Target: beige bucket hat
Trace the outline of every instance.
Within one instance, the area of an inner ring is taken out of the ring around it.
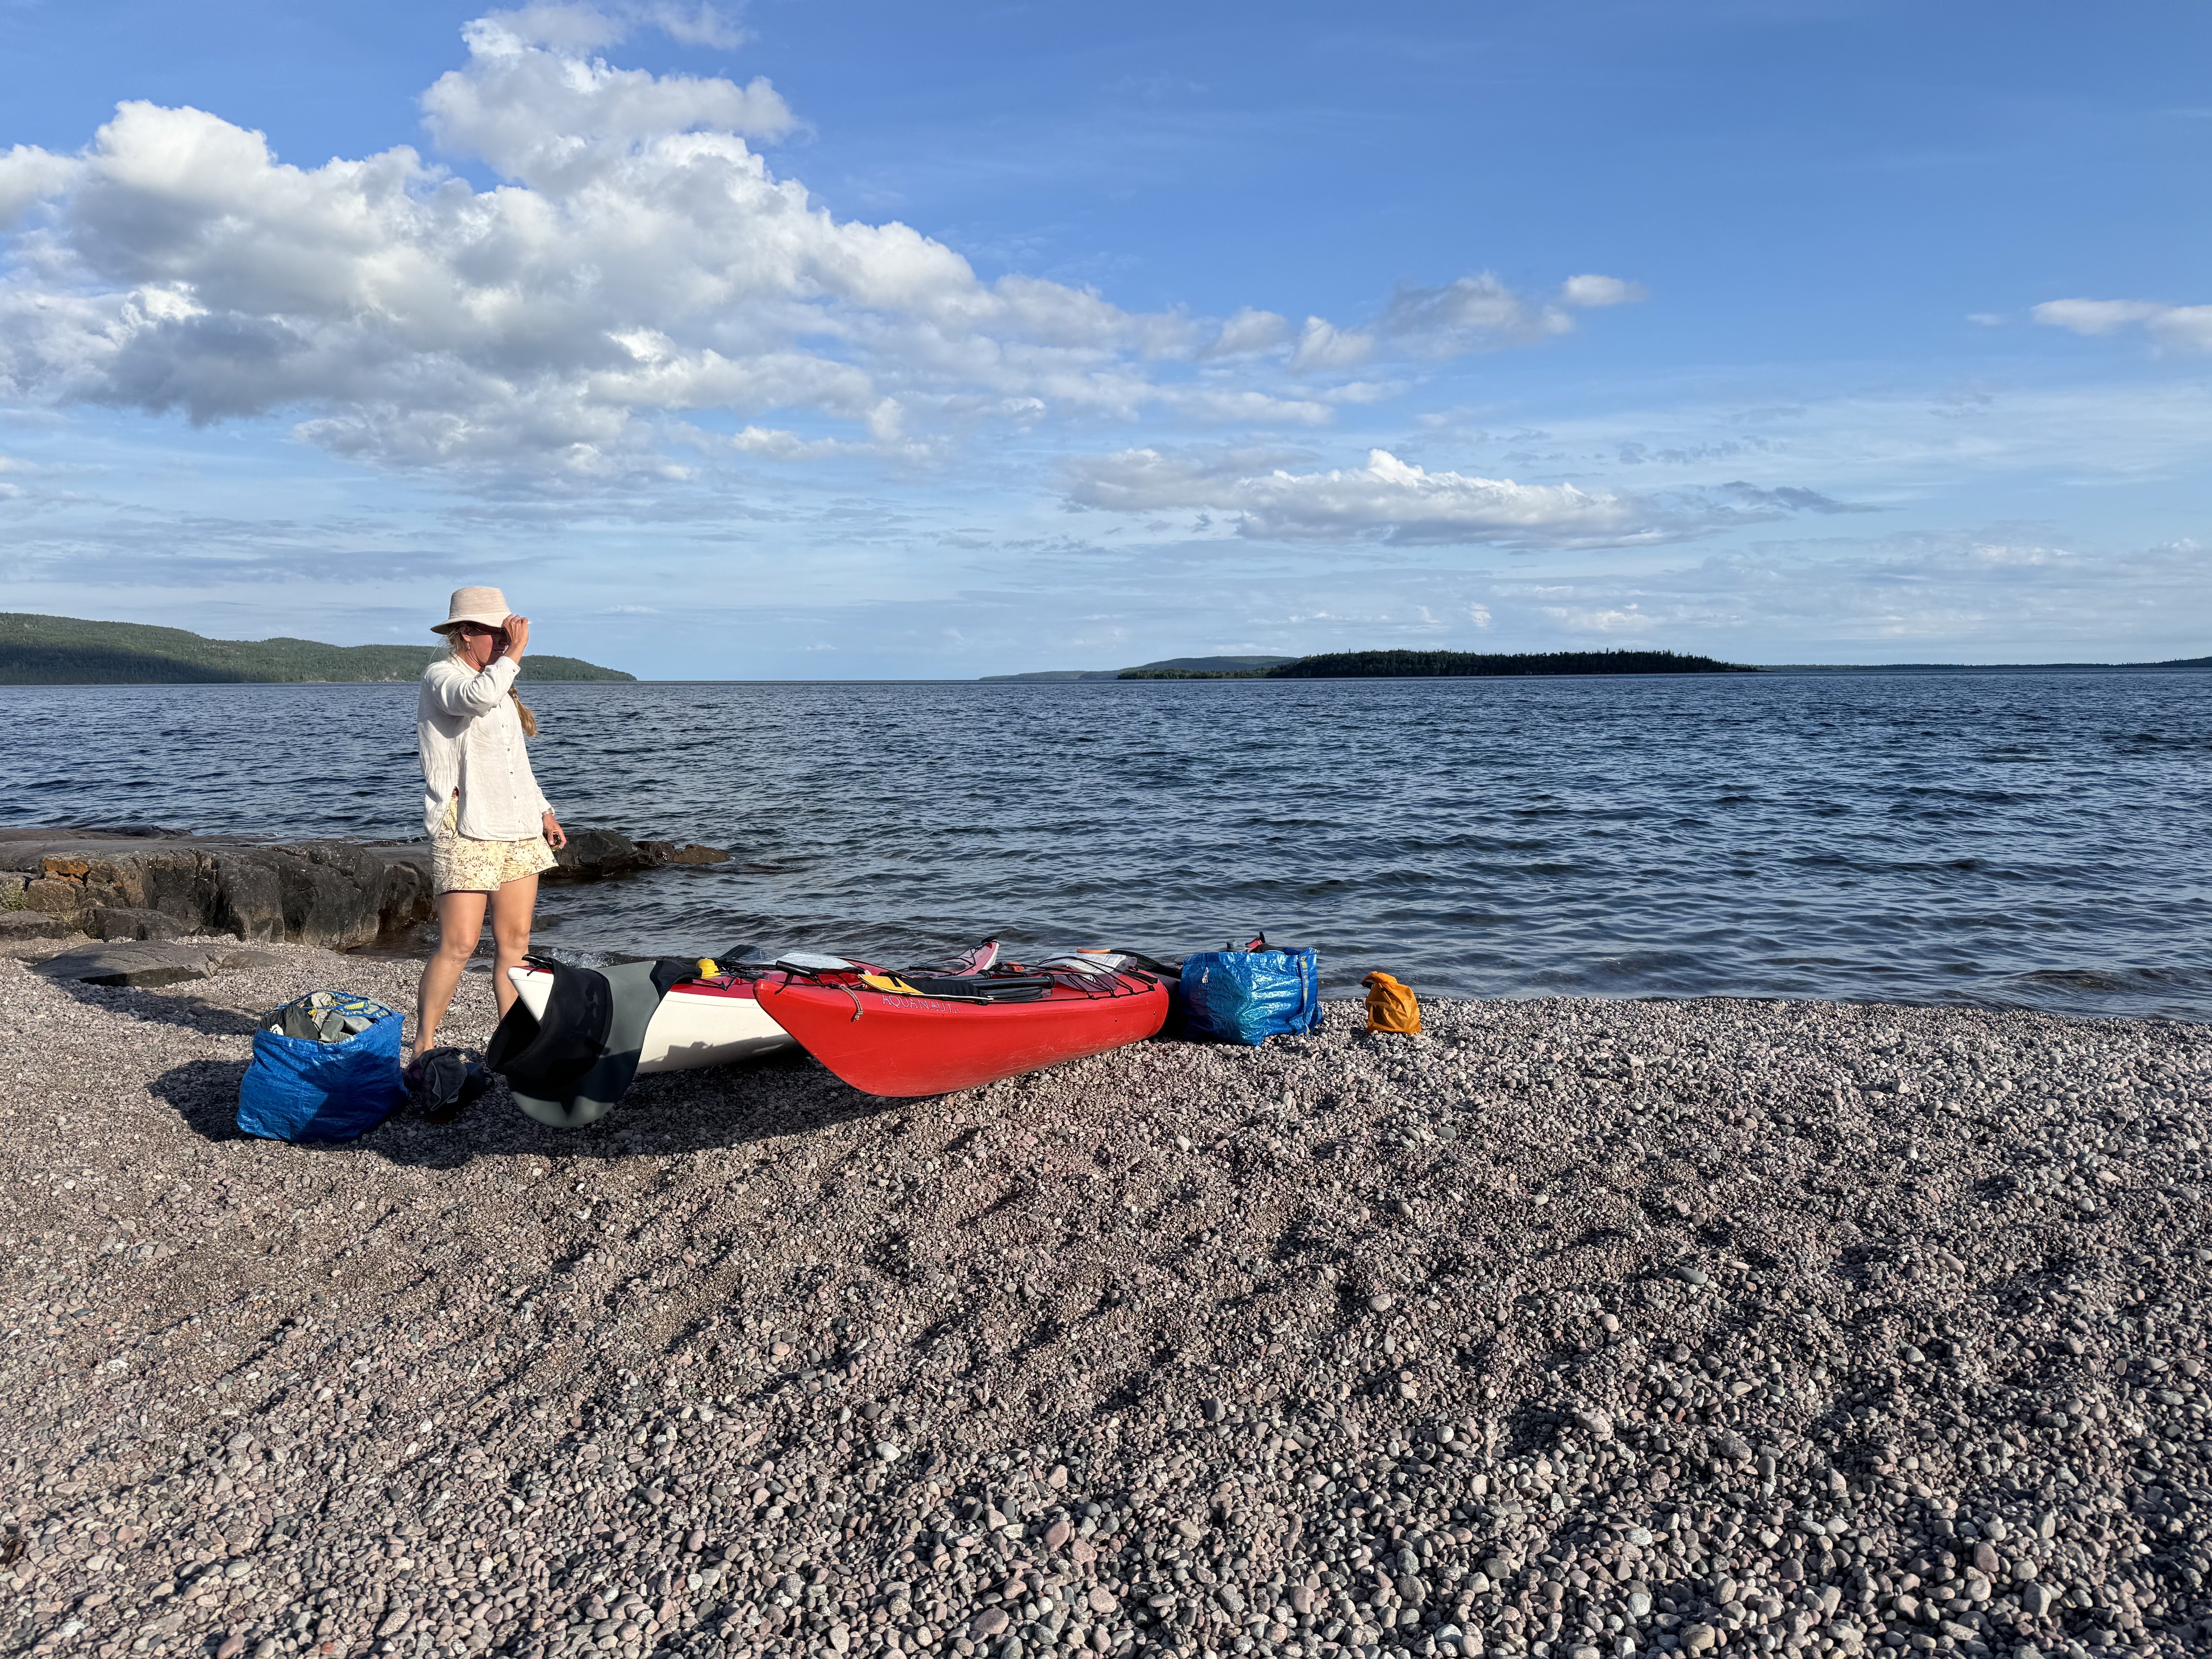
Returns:
[[[449,616],[444,622],[432,626],[432,632],[445,635],[462,623],[474,623],[495,629],[502,628],[511,611],[501,590],[493,586],[465,586],[453,592],[449,604]]]

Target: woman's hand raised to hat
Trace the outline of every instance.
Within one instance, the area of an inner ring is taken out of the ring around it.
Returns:
[[[505,618],[502,626],[506,640],[501,654],[518,662],[522,659],[528,641],[530,623],[526,617],[509,613]]]

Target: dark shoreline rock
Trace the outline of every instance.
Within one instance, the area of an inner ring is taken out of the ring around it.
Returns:
[[[147,988],[213,977],[216,972],[242,968],[266,968],[284,960],[266,951],[155,941],[144,943],[112,943],[64,953],[38,963],[32,971],[47,977],[104,986]]]
[[[433,919],[432,853],[428,842],[364,844],[329,838],[272,842],[133,829],[93,831],[61,828],[0,829],[0,940],[91,934],[103,939],[145,940],[173,935],[227,934],[245,940],[356,948],[398,939]],[[719,864],[729,857],[722,849],[633,839],[614,830],[574,830],[546,881],[592,881],[627,876],[667,865]]]
[[[184,922],[157,910],[100,905],[94,909],[85,931],[100,940],[160,940],[180,937],[187,931]]]

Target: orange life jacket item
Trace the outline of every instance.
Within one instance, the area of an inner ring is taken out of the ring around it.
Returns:
[[[1418,1001],[1413,991],[1389,974],[1377,970],[1366,975],[1362,982],[1368,988],[1366,1004],[1369,1031],[1418,1034],[1422,1027]]]

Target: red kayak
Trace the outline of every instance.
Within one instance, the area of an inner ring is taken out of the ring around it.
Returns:
[[[1018,969],[988,978],[957,979],[835,971],[763,974],[757,982],[758,1006],[838,1079],[869,1095],[898,1097],[938,1095],[966,1089],[1127,1045],[1157,1035],[1169,1012],[1169,993],[1160,978],[1137,969],[1023,972]],[[884,983],[912,989],[876,988]]]

